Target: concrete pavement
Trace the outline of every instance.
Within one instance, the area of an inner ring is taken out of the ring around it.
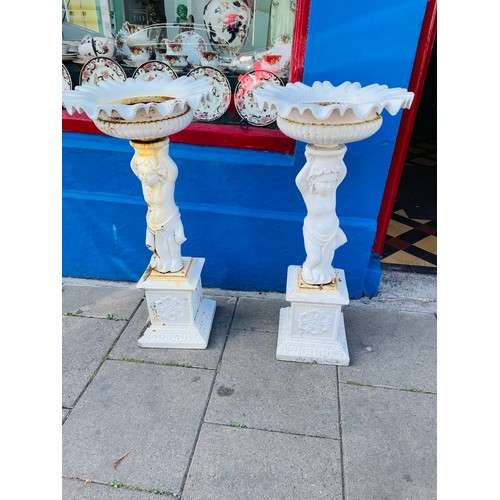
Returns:
[[[76,279],[63,279],[63,450],[63,499],[140,499],[168,497],[196,500],[291,499],[401,500],[436,499],[436,276],[386,271],[377,298],[353,300],[344,312],[351,364],[345,367],[277,361],[275,356],[280,308],[288,305],[283,294],[204,289],[204,296],[217,300],[217,310],[207,351],[144,349],[136,344],[148,321],[143,295],[132,283]]]

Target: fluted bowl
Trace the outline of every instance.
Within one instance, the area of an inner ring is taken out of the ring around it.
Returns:
[[[192,77],[183,76],[174,80],[168,75],[149,80],[129,78],[124,82],[109,80],[103,81],[97,86],[92,85],[78,86],[73,90],[63,91],[63,102],[69,114],[85,112],[93,121],[99,130],[110,136],[132,140],[153,140],[171,135],[187,127],[193,119],[194,112],[203,101],[211,98],[211,86],[207,81],[197,80]]]
[[[413,99],[413,93],[401,88],[390,89],[385,85],[373,84],[363,88],[360,83],[345,82],[337,87],[327,82],[314,82],[311,87],[301,83],[289,83],[284,87],[270,84],[253,92],[260,109],[268,106],[277,110],[277,125],[285,135],[300,141],[321,146],[332,146],[362,140],[374,134],[382,124],[382,112],[385,108],[393,116],[402,108],[409,108]]]

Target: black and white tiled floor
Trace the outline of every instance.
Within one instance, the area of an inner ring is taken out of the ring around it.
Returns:
[[[437,269],[437,225],[435,220],[423,219],[410,219],[403,208],[393,212],[386,237],[381,262],[383,264],[391,264],[391,267],[411,266],[411,271],[434,273]]]
[[[406,271],[429,273],[437,273],[437,226],[436,203],[436,171],[437,167],[435,135],[428,136],[420,134],[414,134],[411,141],[406,160],[398,193],[389,225],[381,258],[381,263],[387,267],[395,268]]]

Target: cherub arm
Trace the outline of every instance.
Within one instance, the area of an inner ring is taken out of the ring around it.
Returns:
[[[309,190],[307,182],[307,179],[309,175],[314,162],[314,161],[310,156],[306,150],[305,156],[307,160],[304,166],[298,174],[295,181],[299,191],[304,192]]]

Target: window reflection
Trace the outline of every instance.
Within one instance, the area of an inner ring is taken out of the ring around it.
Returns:
[[[111,58],[123,66],[128,76],[132,76],[139,66],[151,60],[161,61],[169,65],[179,77],[200,66],[207,66],[218,69],[228,78],[233,94],[238,84],[238,77],[255,70],[271,72],[285,84],[288,80],[296,5],[296,0],[62,0],[62,38],[70,47],[63,56],[63,62],[71,74],[74,85],[78,84],[80,69],[91,57],[102,56]],[[241,118],[232,107],[219,121],[223,123],[239,123]],[[98,47],[106,43],[102,40],[110,39],[108,46],[114,47],[113,52],[99,53]],[[85,42],[90,50],[83,53],[81,45]]]

